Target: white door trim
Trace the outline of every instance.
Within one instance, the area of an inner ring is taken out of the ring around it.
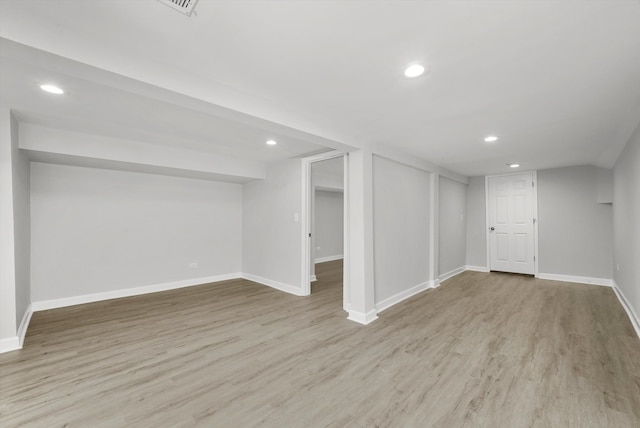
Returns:
[[[348,296],[350,291],[348,279],[348,266],[349,260],[348,247],[348,207],[347,200],[349,188],[347,177],[348,177],[348,152],[340,150],[333,151],[312,156],[302,159],[302,197],[301,218],[302,224],[301,249],[302,295],[307,296],[311,294],[311,271],[310,264],[311,256],[310,239],[309,235],[311,231],[311,194],[310,190],[312,177],[311,167],[313,163],[331,159],[343,157],[344,161],[343,181],[344,185],[344,201],[343,205],[344,215],[344,244],[343,249],[344,261],[343,284],[343,305],[345,309],[349,302]]]
[[[531,172],[534,185],[533,186],[533,208],[534,228],[533,232],[534,242],[534,275],[537,279],[539,275],[538,239],[538,197],[537,170],[491,175],[485,176],[485,233],[487,269],[491,272],[491,255],[490,251],[489,220],[489,178],[511,176],[526,174]]]

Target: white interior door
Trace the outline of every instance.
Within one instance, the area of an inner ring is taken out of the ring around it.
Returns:
[[[533,173],[522,173],[524,174],[490,177],[488,179],[488,202],[489,252],[490,270],[534,275],[535,242],[534,237],[534,186]]]

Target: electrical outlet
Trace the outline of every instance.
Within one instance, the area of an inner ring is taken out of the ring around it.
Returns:
[[[188,267],[191,268],[197,268],[198,266],[197,262],[192,262],[190,263],[189,263]]]
[[[619,271],[620,269],[620,265],[618,264],[616,264],[616,270]]]
[[[320,251],[321,249],[320,245],[319,247],[318,245],[316,248],[316,251]]]

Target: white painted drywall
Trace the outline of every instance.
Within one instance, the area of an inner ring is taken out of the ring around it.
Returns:
[[[214,180],[241,183],[254,179],[264,178],[265,168],[262,162],[241,159],[209,152],[196,151],[168,145],[146,143],[138,141],[121,139],[57,129],[22,123],[20,127],[20,148],[28,151],[35,160],[53,163],[68,163],[73,165],[115,169],[180,176],[191,178],[208,178]]]
[[[439,233],[438,237],[439,259],[439,275],[444,275],[457,269],[463,268],[466,264],[466,200],[467,196],[466,191],[467,185],[442,177],[439,178]]]
[[[599,168],[597,176],[597,203],[613,203],[613,170],[611,169]]]
[[[612,207],[607,204],[598,204],[597,197],[599,168],[592,166],[577,166],[538,171],[538,188],[539,272],[543,274],[556,274],[586,277],[612,279],[613,230]]]
[[[32,240],[31,289],[33,302],[55,299],[239,272],[241,267],[241,229],[242,185],[147,174],[38,163],[32,163],[31,178]],[[196,262],[198,268],[189,268],[189,264]]]
[[[14,237],[15,233],[14,224],[13,152],[12,121],[11,113],[9,109],[1,105],[0,110],[0,351],[17,348],[17,325],[15,277],[15,250]]]
[[[377,318],[375,303],[374,252],[373,189],[373,155],[371,151],[366,149],[349,152],[347,159],[348,167],[345,171],[347,184],[345,191],[345,202],[347,206],[347,218],[346,237],[347,241],[344,268],[347,281],[344,288],[345,304],[349,314],[348,319],[364,324],[368,324]]]
[[[486,235],[485,231],[486,225],[486,208],[485,185],[485,177],[481,176],[470,177],[467,189],[466,212],[466,228],[467,232],[466,241],[466,265],[477,267],[487,267],[486,242]]]
[[[637,316],[640,316],[640,126],[639,126],[624,149],[617,161],[614,168],[614,201],[613,205],[614,233],[614,279],[617,285],[624,294],[628,302],[633,308]]]
[[[335,158],[312,163],[313,183],[315,187],[319,187],[324,189],[343,190],[344,188],[344,167],[343,165],[344,161],[342,156]]]
[[[30,163],[25,154],[19,150],[19,124],[15,116],[11,114],[11,128],[13,188],[14,232],[15,260],[15,285],[16,325],[18,329],[31,301],[30,288],[30,249],[31,239],[30,234],[31,230],[30,219]]]
[[[374,235],[375,291],[375,301],[378,303],[429,281],[429,270],[430,178],[427,172],[373,155],[373,213]]]
[[[315,229],[313,233],[315,249],[315,257],[316,261],[328,258],[338,258],[343,256],[343,250],[344,242],[343,238],[344,232],[344,196],[342,192],[330,191],[316,190],[315,195]]]
[[[301,173],[302,164],[298,158],[267,164],[266,179],[243,184],[242,247],[242,272],[272,281],[276,281],[301,290],[301,268],[300,264],[302,223],[300,217],[302,202]]]

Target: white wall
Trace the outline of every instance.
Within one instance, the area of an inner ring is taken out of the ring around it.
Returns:
[[[614,266],[619,264],[619,270],[614,268],[614,281],[623,293],[637,315],[640,315],[640,127],[638,127],[618,159],[614,168],[614,201],[613,205],[614,253]]]
[[[597,181],[597,203],[613,203],[613,170],[611,169],[598,168]]]
[[[312,167],[313,185],[320,188],[336,190],[344,190],[344,161],[343,157],[338,157],[330,159],[312,163]]]
[[[302,164],[298,158],[272,163],[267,166],[266,179],[243,184],[242,249],[242,272],[269,281],[274,285],[293,293],[301,291],[301,240],[302,226],[300,215],[302,204],[302,191],[301,184]],[[298,219],[294,218],[297,213]]]
[[[487,268],[487,243],[485,231],[487,214],[486,210],[485,189],[485,181],[484,177],[470,177],[467,189],[467,265]]]
[[[315,229],[312,235],[316,237],[314,241],[315,249],[315,258],[317,262],[327,258],[341,258],[343,255],[344,239],[344,197],[343,192],[331,191],[315,190]]]
[[[374,155],[373,160],[373,215],[374,231],[375,299],[376,304],[420,285],[428,282],[430,274],[429,269],[430,177],[427,172]]]
[[[572,167],[542,170],[538,171],[538,189],[539,273],[544,274],[555,274],[608,279],[612,279],[613,225],[611,204],[598,204],[598,177],[600,168],[589,166]]]
[[[19,143],[19,123],[12,114],[11,122],[12,157],[13,167],[13,193],[14,227],[15,265],[15,285],[16,325],[18,329],[31,301],[30,288],[30,253],[31,235],[30,194],[30,163],[25,154],[18,149]]]
[[[264,178],[265,168],[261,162],[241,159],[229,156],[192,150],[181,147],[108,137],[39,126],[22,122],[20,126],[20,148],[29,151],[32,157],[49,163],[64,163],[81,166],[149,173],[243,183],[249,180]]]
[[[31,173],[32,241],[31,289],[33,302],[104,292],[189,279],[239,273],[241,265],[241,217],[242,185],[138,173],[36,163],[32,163]],[[187,267],[192,262],[199,264],[195,269]]]
[[[442,177],[440,177],[439,184],[439,233],[438,237],[439,259],[439,275],[442,276],[457,269],[462,268],[466,265],[466,211],[467,185]]]

